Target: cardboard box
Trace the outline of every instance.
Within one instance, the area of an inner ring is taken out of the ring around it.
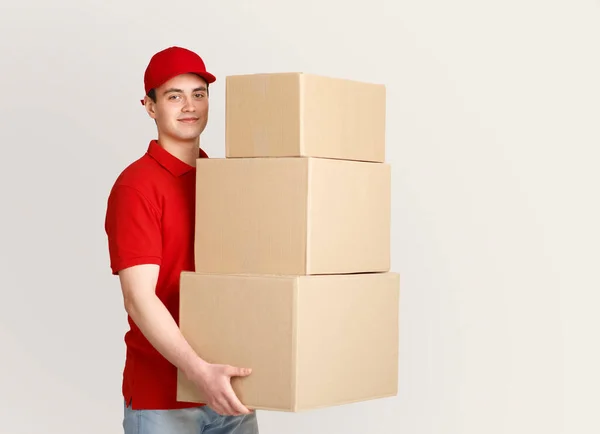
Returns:
[[[195,351],[208,362],[253,368],[248,377],[233,377],[232,386],[240,401],[250,408],[285,411],[299,411],[395,396],[398,390],[399,318],[399,274],[383,273],[323,276],[265,276],[205,275],[186,271],[181,277],[180,329]],[[205,402],[204,398],[180,371],[178,377],[177,400],[189,402]]]
[[[390,271],[391,170],[388,164],[314,158],[283,157],[279,158],[199,159],[197,165],[195,252],[195,272],[221,274],[286,274],[291,275],[352,273]]]
[[[226,156],[230,158],[249,157],[268,157],[307,156],[379,162],[385,162],[386,90],[384,85],[303,73],[271,73],[228,76],[226,80]]]

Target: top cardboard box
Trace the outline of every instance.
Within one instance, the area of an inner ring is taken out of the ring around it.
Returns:
[[[249,157],[316,157],[375,162],[385,162],[386,87],[381,84],[374,84],[302,73],[271,73],[228,76],[226,80],[226,158]]]

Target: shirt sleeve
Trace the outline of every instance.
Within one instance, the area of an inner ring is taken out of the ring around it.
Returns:
[[[105,228],[108,239],[108,246],[111,270],[114,275],[126,268],[143,264],[152,264],[161,265],[162,255],[162,241],[161,218],[156,208],[139,192],[131,187],[121,185],[113,188],[108,199],[105,223]]]

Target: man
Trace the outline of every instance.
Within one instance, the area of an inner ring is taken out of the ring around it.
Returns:
[[[194,270],[195,162],[197,158],[209,158],[200,147],[199,137],[207,125],[209,85],[217,79],[206,70],[204,62],[196,53],[180,47],[171,47],[155,54],[148,64],[144,77],[146,95],[142,101],[148,114],[157,126],[157,139],[151,141],[146,153],[126,168],[117,179],[109,195],[105,222],[112,273],[119,277],[130,328],[125,337],[127,348],[122,390],[125,402],[123,426],[125,434],[224,434],[228,433],[253,434],[258,432],[256,415],[241,404],[231,387],[230,377],[250,375],[249,369],[207,363],[196,354],[181,334],[178,327],[179,279],[182,270]],[[207,396],[207,405],[178,402],[176,398],[177,367]]]

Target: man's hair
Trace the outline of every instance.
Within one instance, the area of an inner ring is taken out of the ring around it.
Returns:
[[[157,100],[156,95],[156,90],[151,88],[147,95],[155,104]],[[207,83],[206,87],[207,91],[207,96],[209,92],[209,84]]]
[[[155,104],[157,100],[156,97],[156,90],[154,89],[150,89],[147,95]]]

